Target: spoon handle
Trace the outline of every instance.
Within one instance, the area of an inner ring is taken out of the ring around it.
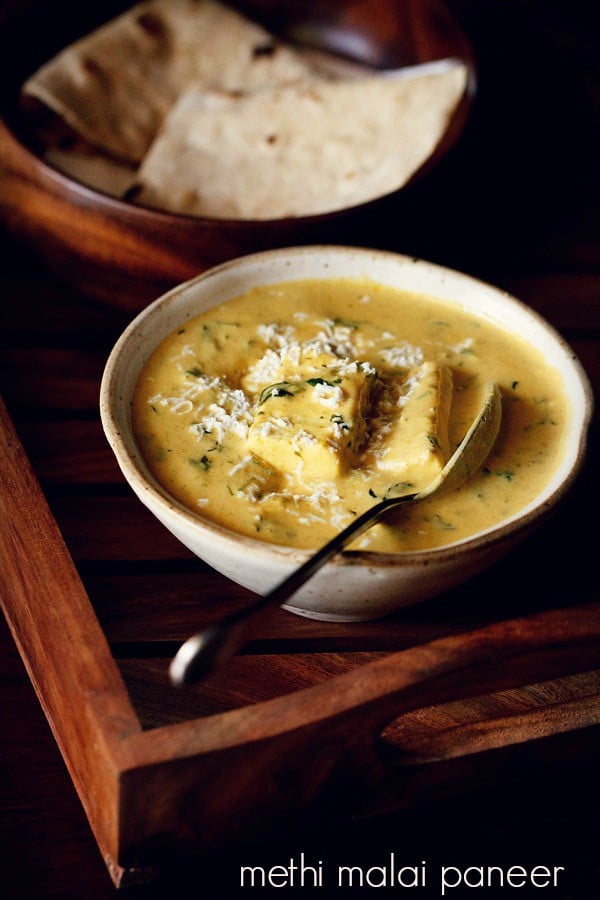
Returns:
[[[169,671],[171,682],[177,686],[189,685],[202,679],[224,663],[249,640],[258,623],[266,619],[289,598],[330,559],[342,550],[354,538],[358,537],[374,523],[387,510],[415,499],[418,494],[408,494],[381,500],[363,513],[323,546],[305,562],[269,592],[249,605],[190,637],[179,649],[171,663]]]
[[[455,489],[480,466],[489,453],[498,433],[501,417],[501,398],[498,385],[491,383],[486,386],[485,394],[481,408],[455,452],[435,479],[425,488],[416,493],[387,497],[368,509],[271,591],[248,606],[189,638],[179,649],[171,663],[169,673],[172,683],[177,686],[189,685],[201,679],[223,664],[250,639],[258,623],[266,619],[291,596],[322,566],[333,556],[344,548],[351,539],[359,536],[386,511],[401,504],[420,501],[441,490]]]

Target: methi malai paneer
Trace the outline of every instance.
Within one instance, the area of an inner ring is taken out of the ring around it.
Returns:
[[[402,291],[364,279],[296,280],[257,287],[186,322],[155,349],[138,378],[132,412],[135,437],[151,472],[166,491],[195,513],[231,530],[269,542],[302,548],[317,548],[385,494],[391,484],[410,494],[431,482],[460,442],[477,410],[487,381],[496,381],[502,390],[503,420],[500,435],[485,465],[458,490],[397,512],[365,533],[352,547],[380,552],[397,552],[435,547],[458,541],[509,518],[537,496],[552,475],[565,435],[566,405],[559,376],[541,354],[496,323],[438,299]]]

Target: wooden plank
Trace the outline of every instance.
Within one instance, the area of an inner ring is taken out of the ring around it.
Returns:
[[[109,866],[115,866],[118,853],[117,772],[115,761],[121,741],[141,729],[105,639],[71,559],[3,405],[0,401],[0,518],[0,597],[7,620],[41,704],[49,721],[102,852]]]
[[[363,795],[388,780],[388,756],[384,755],[379,737],[391,719],[417,709],[484,695],[579,672],[600,663],[600,608],[596,606],[545,613],[526,619],[500,622],[480,630],[437,641],[396,654],[388,654],[354,670],[295,693],[196,720],[184,721],[132,736],[127,745],[137,762],[136,769],[123,772],[123,802],[129,829],[123,833],[123,858],[144,862],[144,845],[166,834],[183,847],[192,832],[208,849],[257,833],[275,820],[284,824],[291,815],[304,821],[307,813],[334,791],[338,812],[350,811]],[[554,723],[558,729],[583,727],[600,720],[600,704],[572,704],[564,704],[564,719],[555,716]],[[529,718],[524,715],[512,733],[512,741],[528,741]],[[477,750],[492,749],[499,736],[492,728]],[[285,785],[285,794],[256,788],[264,783]],[[397,783],[394,800],[402,802]],[[250,782],[243,772],[253,771]],[[292,777],[302,770],[302,779]]]
[[[62,533],[75,561],[90,560],[124,561],[189,560],[195,559],[194,555],[174,537],[162,525],[133,494],[115,496],[107,493],[107,495],[83,495],[62,494],[56,497],[49,493],[49,499]]]
[[[527,740],[537,739],[569,729],[575,717],[581,726],[597,724],[600,716],[600,671],[592,671],[528,686],[521,689],[501,692],[464,702],[455,702],[436,707],[430,707],[402,716],[390,723],[382,734],[382,738],[399,752],[398,763],[407,766],[463,756],[520,742],[527,736]]]
[[[80,485],[125,484],[124,480],[114,456],[105,438],[99,419],[87,420],[68,419],[58,422],[40,418],[28,418],[19,423],[19,435],[38,478],[44,486],[73,484]]]
[[[262,652],[276,641],[282,652],[297,652],[300,647],[315,652],[319,650],[401,649],[492,621],[499,616],[520,616],[554,606],[568,606],[592,600],[587,574],[591,564],[583,562],[577,580],[566,569],[554,570],[544,564],[555,545],[545,529],[523,546],[514,550],[508,559],[451,591],[420,604],[403,609],[385,619],[351,624],[312,621],[281,611],[262,627],[256,642]],[[117,573],[107,572],[103,563],[84,570],[84,582],[110,642],[114,644],[137,645],[139,653],[144,653],[143,644],[182,641],[195,631],[250,601],[253,596],[251,592],[228,581],[213,570],[199,563],[186,572],[170,566],[165,571],[153,566],[140,571],[130,567]],[[514,591],[514,578],[519,578],[520,590]]]
[[[292,705],[294,692],[317,685],[337,676],[357,669],[383,656],[383,652],[358,651],[350,653],[299,653],[283,657],[279,654],[244,655],[234,658],[224,671],[216,673],[192,691],[175,691],[168,678],[168,658],[120,660],[119,667],[137,714],[144,729],[153,729],[188,720],[211,716],[287,695]]]
[[[459,701],[417,709],[392,721],[382,732],[382,739],[400,752],[402,765],[413,765],[447,759],[517,742],[525,735],[539,737],[567,730],[575,720],[583,727],[600,721],[600,671],[593,671]],[[383,658],[386,652],[359,651],[343,653],[298,653],[282,658],[280,654],[246,655],[232,659],[225,670],[214,674],[191,691],[173,691],[168,678],[168,658],[120,660],[119,667],[140,720],[145,729],[158,728],[175,723],[228,711],[291,694],[296,691],[314,686]]]
[[[59,346],[64,347],[81,345],[82,335],[88,335],[96,347],[108,350],[132,316],[126,316],[109,307],[73,291],[52,277],[40,277],[36,260],[31,274],[21,271],[14,275],[5,275],[2,279],[3,304],[0,313],[0,324],[6,345],[19,348]]]
[[[551,272],[538,271],[519,273],[505,272],[498,276],[497,284],[537,311],[563,333],[596,330],[600,330],[600,281],[596,271],[563,271]]]
[[[2,708],[3,712],[2,755],[0,838],[2,845],[2,895],[5,900],[20,898],[93,898],[97,900],[115,900],[115,890],[74,786],[3,617],[0,614],[0,661],[2,668]]]
[[[36,412],[37,417],[45,411],[84,411],[97,412],[99,385],[105,361],[104,352],[80,348],[64,349],[60,347],[25,349],[11,347],[4,349],[0,358],[0,388],[12,413]]]

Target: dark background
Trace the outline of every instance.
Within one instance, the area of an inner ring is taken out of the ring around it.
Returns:
[[[543,313],[559,304],[590,310],[568,333],[569,340],[599,337],[598,139],[600,100],[598,29],[594,17],[596,3],[543,0],[453,0],[449,4],[474,46],[479,73],[478,93],[467,128],[459,143],[436,171],[408,191],[400,210],[388,209],[389,218],[375,222],[362,239],[457,268],[513,291],[523,285],[526,300]],[[380,865],[390,849],[407,865],[426,860],[432,870],[439,864],[566,865],[561,890],[517,891],[518,896],[600,899],[598,731],[547,739],[536,749],[524,748],[507,759],[500,753],[489,753],[489,780],[468,786],[459,798],[425,797],[419,810],[326,828],[316,823],[311,833],[287,834],[267,848],[249,848],[183,865],[166,882],[122,892],[124,897],[161,898],[186,890],[189,897],[211,900],[236,896],[239,864],[284,863],[301,851],[331,864]],[[0,804],[0,896],[8,898],[110,898],[116,896],[63,763],[4,624],[0,668],[4,697]],[[1,284],[9,288],[24,270],[41,284],[54,281],[29,251],[0,231]],[[564,568],[593,584],[589,560],[546,560],[568,584]],[[522,555],[523,576],[514,593],[535,591],[538,580]],[[1,306],[0,341],[9,333],[14,310]],[[0,368],[0,391],[11,397],[12,379],[9,367]],[[328,892],[305,889],[298,896],[323,896]],[[490,896],[492,892],[471,890],[464,897]],[[418,890],[414,896],[439,896],[439,892]],[[598,452],[595,438],[590,453]]]

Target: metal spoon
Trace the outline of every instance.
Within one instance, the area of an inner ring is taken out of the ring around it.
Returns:
[[[367,529],[386,512],[398,506],[422,501],[436,492],[455,490],[476,470],[483,464],[495,441],[501,422],[501,399],[499,387],[491,382],[487,387],[481,408],[459,446],[435,479],[425,488],[418,493],[395,495],[395,485],[388,489],[386,497],[357,518],[271,591],[248,606],[232,614],[189,638],[180,648],[171,662],[169,673],[171,681],[176,686],[190,685],[200,680],[222,665],[253,637],[258,624],[262,622],[297,591],[321,566]]]

